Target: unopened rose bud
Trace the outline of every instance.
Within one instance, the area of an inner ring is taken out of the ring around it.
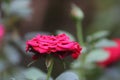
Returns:
[[[71,13],[72,17],[78,20],[82,20],[84,18],[84,14],[82,10],[77,6],[74,4],[72,4],[72,8]]]

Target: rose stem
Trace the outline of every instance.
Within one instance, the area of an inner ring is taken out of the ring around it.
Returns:
[[[84,47],[84,42],[82,28],[82,20],[77,19],[76,22],[76,30],[77,28],[76,32],[77,30],[77,35],[78,41],[82,47],[83,45]],[[81,74],[81,78],[84,80],[85,76],[85,72],[83,71],[85,71],[84,66],[84,61],[86,57],[85,58],[86,54],[82,54],[81,58],[83,58],[81,60],[82,64],[81,62],[82,65],[80,69]]]
[[[77,34],[78,42],[82,45],[80,46],[84,46],[83,35],[82,31],[82,27],[81,20],[76,20],[76,26]]]
[[[45,80],[49,80],[49,79],[51,75],[54,63],[53,59],[52,61],[49,68],[48,67],[47,79]]]

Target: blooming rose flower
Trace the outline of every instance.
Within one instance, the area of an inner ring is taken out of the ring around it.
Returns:
[[[38,35],[32,39],[27,41],[26,46],[27,44],[26,49],[26,51],[34,52],[35,54],[33,57],[33,59],[37,59],[38,57],[43,56],[50,55],[58,57],[61,59],[65,58],[67,56],[71,55],[74,59],[78,58],[78,57],[80,54],[81,49],[80,45],[76,42],[72,41],[70,41],[69,37],[64,34],[60,34],[56,36],[44,35]]]
[[[120,39],[115,39],[113,40],[117,45],[118,46],[110,47],[105,47],[104,50],[108,52],[109,56],[109,58],[102,62],[98,62],[98,66],[99,65],[103,67],[106,67],[115,62],[119,60],[120,58]]]
[[[0,40],[2,40],[4,36],[5,32],[4,26],[1,24],[0,25]]]

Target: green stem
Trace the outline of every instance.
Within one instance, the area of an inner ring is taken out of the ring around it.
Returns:
[[[82,27],[81,20],[77,20],[76,23],[77,34],[78,42],[82,45],[80,46],[84,46],[83,35],[82,31]]]
[[[48,69],[47,78],[46,80],[50,80],[49,79],[51,75],[54,63],[53,59]]]
[[[76,32],[77,30],[77,35],[78,41],[82,47],[83,45],[84,47],[84,42],[82,28],[82,24],[81,20],[77,20],[76,23],[76,30],[77,28]],[[84,67],[85,57],[86,59],[85,54],[82,54],[81,56],[81,60],[82,64],[81,62],[82,65],[80,69],[81,75],[80,73],[81,78],[80,76],[81,80],[85,80],[85,71]]]

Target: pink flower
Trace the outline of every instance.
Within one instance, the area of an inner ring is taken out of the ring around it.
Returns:
[[[72,41],[70,41],[69,37],[64,34],[60,34],[56,36],[44,35],[38,35],[32,39],[27,41],[26,46],[27,44],[26,49],[26,51],[34,52],[35,54],[33,57],[33,59],[36,59],[40,57],[41,56],[45,56],[50,55],[58,57],[61,59],[62,59],[70,55],[75,59],[78,58],[79,54],[80,56],[81,49],[80,45],[76,42]]]
[[[1,24],[0,25],[0,40],[2,40],[4,36],[5,32],[4,26]]]
[[[109,56],[109,58],[102,62],[98,62],[98,66],[99,65],[103,67],[106,67],[116,62],[120,59],[120,39],[114,39],[113,41],[118,45],[114,47],[105,47],[104,50],[108,52]]]

